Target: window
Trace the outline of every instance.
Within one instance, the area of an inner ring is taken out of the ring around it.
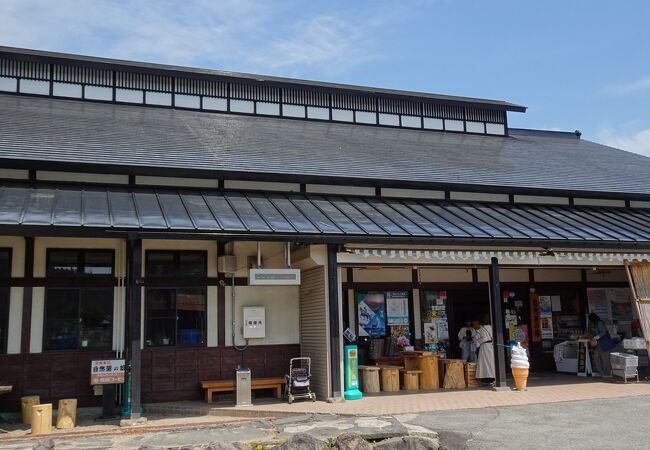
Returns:
[[[205,345],[206,298],[206,288],[153,288],[147,290],[146,303],[146,346],[200,346]]]
[[[49,350],[105,349],[110,349],[112,342],[113,320],[113,288],[49,288],[46,292],[45,306],[44,349]]]
[[[80,276],[113,275],[114,259],[114,254],[113,250],[82,250],[60,249],[48,249],[47,254],[46,272],[47,276]]]
[[[196,277],[203,277],[207,275],[207,252],[203,251],[155,251],[146,251],[146,263],[145,272],[147,277],[191,276]]]
[[[197,286],[196,277],[205,277],[207,273],[207,251],[161,251],[155,250],[146,252],[145,274],[149,278],[162,278],[173,279],[175,287],[153,287],[147,289],[145,303],[145,342],[148,347],[159,346],[203,346],[206,342],[206,330],[207,288],[203,285]],[[169,286],[169,281],[164,284]]]
[[[114,286],[101,281],[114,274],[114,250],[48,249],[46,261],[46,273],[48,277],[66,277],[70,279],[69,286],[58,288],[46,288],[43,345],[44,350],[110,349],[112,344],[113,324]],[[97,286],[89,287],[81,287],[74,279],[97,277],[99,282]]]
[[[6,353],[7,349],[9,316],[10,288],[6,287],[4,288],[0,288],[0,353]],[[0,277],[10,277],[11,273],[11,249],[0,249]]]

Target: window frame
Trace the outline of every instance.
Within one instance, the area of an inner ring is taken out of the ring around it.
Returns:
[[[115,250],[103,248],[96,249],[92,248],[47,248],[46,251],[45,276],[49,278],[111,278],[115,277]],[[50,268],[52,257],[52,253],[61,252],[76,253],[77,269],[77,273],[73,274],[64,274],[55,272]],[[110,274],[94,274],[86,273],[86,253],[101,253],[110,254],[111,265],[110,266],[111,270]]]
[[[114,312],[115,292],[114,287],[99,286],[95,287],[72,286],[46,287],[44,294],[44,298],[42,334],[42,352],[60,352],[111,351],[113,347],[114,329],[115,317]],[[65,349],[51,349],[46,347],[47,337],[46,333],[47,309],[48,296],[53,290],[62,291],[75,291],[78,293],[77,300],[77,344],[75,348]],[[103,291],[101,290],[111,291],[112,308],[111,313],[112,317],[111,326],[111,338],[109,344],[103,347],[89,346],[85,347],[81,346],[81,308],[83,295],[83,291]]]
[[[0,329],[1,333],[0,338],[0,354],[7,354],[8,348],[8,332],[10,317],[11,289],[10,287],[0,287],[0,302],[7,304],[0,304],[0,308],[6,311],[6,323],[4,323]],[[0,278],[11,278],[13,257],[13,248],[9,247],[2,247],[0,250],[0,254],[6,254],[8,263],[6,273],[0,272]],[[2,296],[6,295],[6,302],[2,302]]]

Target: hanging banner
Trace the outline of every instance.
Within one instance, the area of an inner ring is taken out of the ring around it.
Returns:
[[[536,292],[531,292],[529,297],[530,299],[531,329],[532,341],[537,343],[542,341],[541,321],[539,305],[539,296]]]
[[[386,292],[386,303],[387,325],[409,325],[409,321],[408,298],[409,296],[407,291],[399,291],[395,292]]]
[[[382,337],[386,336],[385,303],[384,293],[357,293],[356,296],[358,319],[358,335],[362,337]]]

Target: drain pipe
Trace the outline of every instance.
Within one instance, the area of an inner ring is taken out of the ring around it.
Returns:
[[[236,322],[235,317],[236,317],[235,308],[235,273],[231,273],[231,309],[232,323],[231,328],[232,342],[233,348],[239,351],[243,351],[247,349],[248,345],[248,339],[246,339],[246,344],[242,347],[237,346],[235,342],[235,338],[236,334],[235,330],[236,326]]]

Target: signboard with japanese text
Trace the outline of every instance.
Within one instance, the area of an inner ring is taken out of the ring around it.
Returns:
[[[121,384],[125,382],[125,359],[109,359],[107,360],[91,360],[91,385],[117,384]]]
[[[540,313],[539,296],[537,293],[531,292],[530,295],[530,306],[531,322],[531,326],[532,342],[541,342],[542,340],[541,317]]]

